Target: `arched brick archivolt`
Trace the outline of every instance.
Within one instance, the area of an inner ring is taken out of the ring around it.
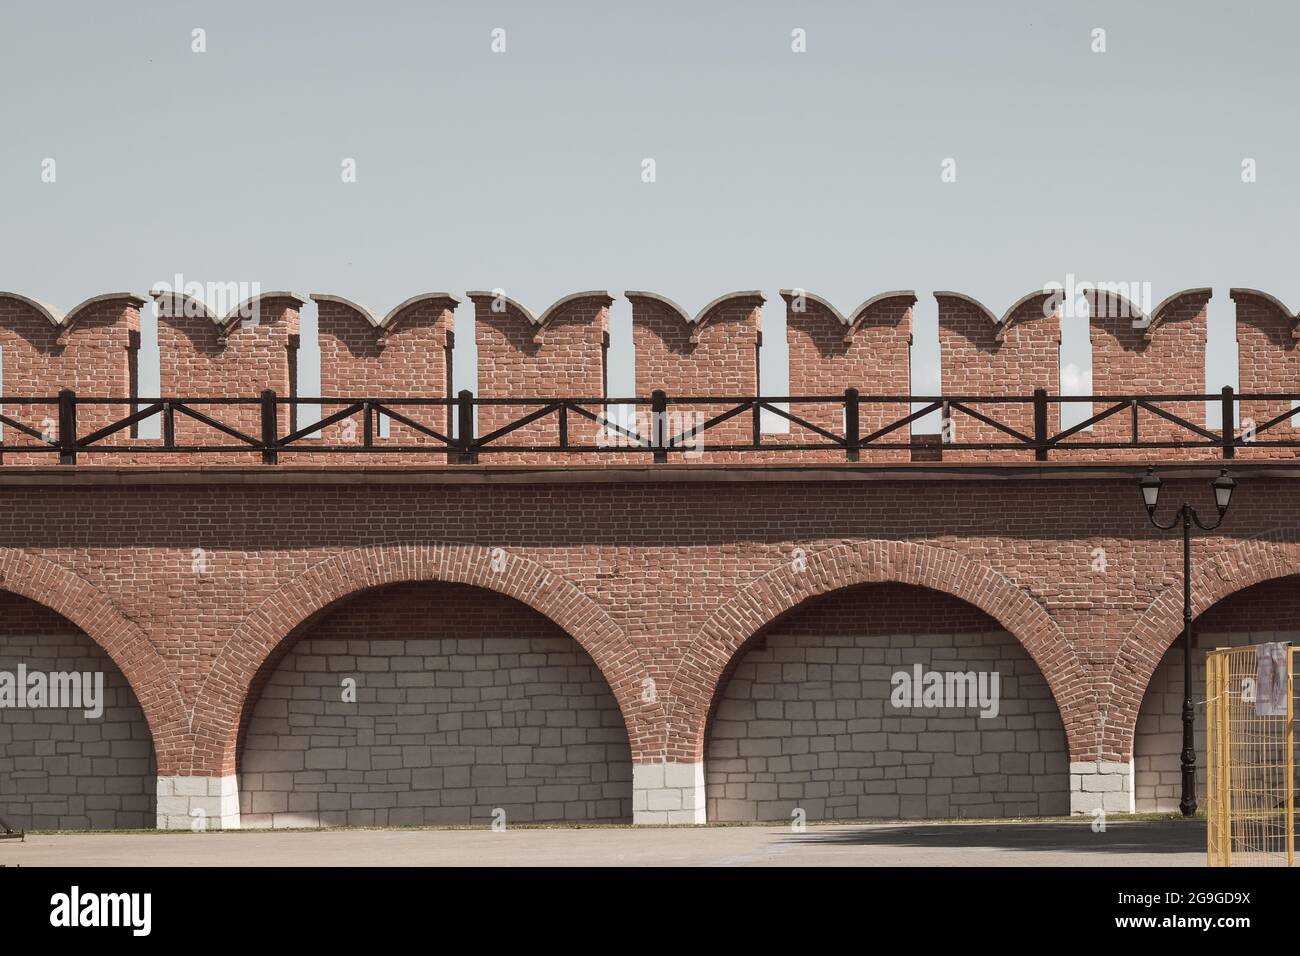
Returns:
[[[224,647],[199,692],[192,721],[196,740],[194,771],[198,776],[235,773],[240,720],[256,675],[279,646],[306,620],[348,595],[384,585],[424,581],[473,585],[511,597],[545,616],[573,637],[595,663],[619,703],[635,758],[661,717],[656,706],[643,703],[640,696],[647,674],[642,659],[622,630],[597,603],[561,576],[524,556],[468,544],[409,545],[397,544],[359,548],[321,561],[265,600],[246,619]]]
[[[1106,705],[1107,729],[1103,743],[1103,759],[1128,761],[1132,757],[1134,732],[1140,707],[1156,670],[1171,645],[1181,635],[1183,624],[1183,596],[1181,579],[1176,581],[1159,594],[1126,636],[1113,662]],[[1300,546],[1291,533],[1278,531],[1242,542],[1208,560],[1194,556],[1192,587],[1193,620],[1233,593],[1273,579],[1300,574]]]
[[[1072,647],[1068,645],[1055,621],[1037,601],[1008,578],[953,551],[918,543],[898,541],[868,541],[836,545],[805,557],[801,571],[793,560],[783,563],[747,586],[713,614],[688,649],[667,694],[670,701],[670,761],[697,763],[704,757],[706,724],[713,699],[734,657],[756,633],[775,618],[809,599],[860,584],[890,582],[917,585],[957,597],[985,611],[1020,641],[1049,684],[1064,723],[1073,760],[1092,759],[1098,702]]]
[[[160,775],[173,773],[187,761],[191,746],[188,713],[172,671],[143,630],[121,613],[105,595],[77,574],[55,563],[16,549],[0,547],[0,589],[39,603],[72,623],[103,649],[123,675],[137,699],[148,723]]]

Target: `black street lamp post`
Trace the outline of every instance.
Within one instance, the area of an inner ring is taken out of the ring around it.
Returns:
[[[1154,472],[1154,468],[1148,468],[1147,474],[1139,482],[1143,502],[1152,525],[1162,530],[1171,530],[1181,523],[1183,539],[1183,624],[1182,639],[1183,661],[1182,744],[1181,758],[1182,792],[1179,808],[1184,816],[1192,816],[1196,811],[1196,755],[1194,733],[1194,709],[1192,693],[1193,675],[1192,653],[1193,641],[1191,589],[1191,529],[1193,522],[1201,531],[1212,531],[1220,526],[1228,509],[1236,483],[1224,470],[1211,482],[1219,518],[1212,524],[1204,524],[1191,504],[1185,500],[1169,524],[1161,524],[1155,517],[1162,481]]]

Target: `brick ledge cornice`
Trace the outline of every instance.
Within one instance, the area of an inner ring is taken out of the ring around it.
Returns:
[[[1146,471],[1147,462],[978,463],[874,463],[870,464],[640,465],[570,465],[340,466],[336,465],[220,466],[52,466],[0,465],[0,486],[102,485],[113,486],[218,484],[283,485],[314,484],[448,484],[452,485],[786,482],[885,481],[921,481],[1132,480]],[[1237,478],[1300,478],[1300,460],[1155,463],[1163,478],[1204,478],[1227,466]]]

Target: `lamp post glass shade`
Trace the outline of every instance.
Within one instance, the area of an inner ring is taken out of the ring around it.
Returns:
[[[1147,474],[1140,480],[1139,484],[1144,504],[1150,514],[1156,509],[1163,481],[1155,475],[1152,469],[1148,469]]]
[[[1217,508],[1222,515],[1228,508],[1236,483],[1224,470],[1212,483]]]

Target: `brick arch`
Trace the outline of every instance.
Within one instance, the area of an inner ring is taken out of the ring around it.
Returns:
[[[11,548],[0,547],[0,589],[36,602],[57,613],[76,626],[108,655],[130,686],[147,720],[160,776],[174,773],[186,756],[190,745],[188,713],[173,671],[138,625],[127,618],[102,592],[74,572],[48,560]]]
[[[1161,660],[1182,631],[1182,581],[1178,580],[1158,594],[1125,637],[1112,663],[1106,709],[1108,726],[1114,730],[1103,741],[1103,759],[1130,760],[1137,717],[1148,686]],[[1300,574],[1300,543],[1295,542],[1293,533],[1277,531],[1243,542],[1194,567],[1192,586],[1192,609],[1194,621],[1218,602],[1236,592],[1272,579]]]
[[[502,571],[493,571],[493,549],[471,544],[393,544],[358,548],[320,561],[263,601],[247,617],[221,651],[198,694],[192,718],[196,744],[194,774],[235,773],[239,719],[255,675],[277,647],[304,621],[348,595],[384,585],[424,581],[466,584],[503,594],[542,614],[573,637],[594,660],[619,704],[636,759],[638,742],[645,739],[658,709],[641,704],[639,697],[646,672],[640,655],[622,630],[598,604],[561,576],[528,558],[507,551]]]
[[[985,611],[1020,641],[1051,687],[1075,759],[1085,759],[1095,745],[1091,728],[1095,725],[1097,698],[1075,653],[1048,612],[1023,589],[1004,576],[951,550],[911,542],[875,540],[834,546],[806,557],[806,570],[796,572],[787,561],[752,582],[717,610],[694,638],[668,690],[673,749],[667,759],[693,763],[703,760],[706,723],[714,695],[732,659],[763,626],[807,600],[859,584],[891,582],[917,585],[957,597]]]

